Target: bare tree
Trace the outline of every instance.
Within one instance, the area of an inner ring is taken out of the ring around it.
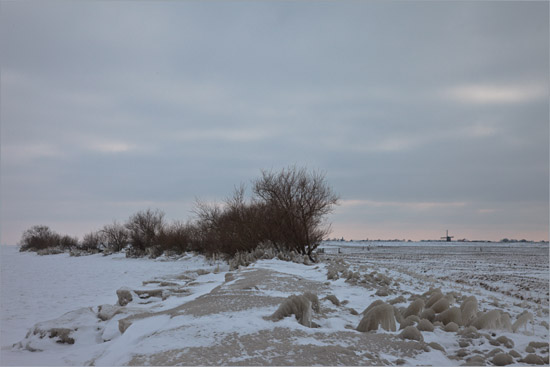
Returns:
[[[195,237],[196,242],[200,245],[200,249],[210,254],[220,252],[230,256],[240,251],[251,251],[261,243],[268,239],[265,222],[264,204],[252,199],[247,200],[245,194],[245,186],[241,185],[235,188],[233,195],[227,198],[223,204],[210,204],[197,200],[194,211],[198,218],[195,227],[199,235]]]
[[[251,251],[261,243],[269,239],[263,225],[265,220],[264,210],[265,206],[261,203],[253,198],[247,201],[245,195],[246,187],[242,184],[234,189],[233,196],[226,199],[222,215],[220,217],[219,223],[225,243],[225,253],[232,255],[239,251]]]
[[[326,183],[324,174],[315,171],[309,172],[304,168],[299,168],[292,166],[277,173],[270,171],[262,171],[262,177],[254,182],[253,191],[267,206],[276,235],[275,242],[281,242],[288,247],[312,258],[312,253],[326,235],[330,233],[330,225],[324,226],[324,217],[332,211],[334,206],[338,204],[339,198]]]
[[[129,240],[129,235],[127,229],[122,225],[114,221],[113,224],[107,225],[103,227],[102,231],[105,237],[105,240],[107,245],[111,251],[120,252],[128,244]]]
[[[70,250],[78,247],[79,242],[77,237],[73,237],[68,235],[64,235],[60,237],[59,242],[59,246],[65,250]]]
[[[198,217],[195,225],[194,250],[208,254],[212,254],[219,251],[220,241],[221,241],[219,227],[220,218],[222,214],[222,208],[216,203],[212,204],[196,199],[193,211]]]
[[[170,225],[166,225],[161,235],[160,242],[164,251],[170,251],[176,253],[182,253],[191,249],[191,245],[193,238],[194,233],[192,224],[189,222],[185,223],[180,221],[173,221]]]
[[[164,227],[164,215],[163,211],[147,209],[146,211],[141,211],[131,216],[125,226],[128,229],[130,242],[134,254],[129,255],[134,255],[141,256],[147,252],[154,257],[160,255],[161,247],[159,240]]]
[[[79,246],[81,250],[83,250],[89,253],[96,253],[100,251],[102,247],[105,243],[105,234],[101,231],[94,231],[96,232],[91,232],[85,235],[84,236],[81,245]]]

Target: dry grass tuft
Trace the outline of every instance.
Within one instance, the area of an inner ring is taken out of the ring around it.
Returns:
[[[421,331],[424,331],[433,332],[434,328],[433,324],[428,320],[426,319],[422,319],[417,325],[417,329]]]
[[[383,297],[387,296],[389,295],[389,291],[387,287],[380,287],[375,294],[378,296]]]
[[[401,338],[406,339],[419,341],[423,341],[424,339],[421,332],[415,327],[413,326],[407,326],[399,335]]]
[[[410,326],[414,326],[415,324],[414,320],[408,318],[406,319],[402,319],[399,323],[400,325],[399,330],[401,330],[405,329],[405,328]]]
[[[512,330],[512,328],[509,315],[501,310],[492,310],[478,316],[472,323],[471,325],[479,329],[502,329],[510,331]]]
[[[397,297],[388,301],[389,304],[394,305],[399,303],[403,303],[406,302],[406,298],[401,295]]]
[[[465,338],[470,339],[477,339],[481,337],[477,330],[474,326],[467,326],[458,333]]]
[[[436,315],[434,311],[430,308],[427,308],[421,313],[419,317],[422,319],[426,319],[433,323],[435,321]]]
[[[505,353],[498,353],[493,357],[492,361],[494,365],[499,366],[504,366],[514,363],[513,359],[509,354]]]
[[[458,325],[462,325],[462,314],[460,308],[454,307],[453,307],[446,310],[440,314],[436,317],[436,321],[439,321],[446,325],[451,322],[453,322]]]
[[[459,328],[457,324],[453,322],[449,322],[448,324],[444,326],[444,331],[449,332],[457,332]]]
[[[484,366],[487,364],[485,360],[486,359],[479,355],[475,355],[475,356],[468,358],[466,364],[463,364],[463,366]]]
[[[227,273],[226,273],[224,277],[225,277],[225,282],[229,282],[234,280],[235,278],[234,274],[229,272]]]
[[[271,316],[270,316],[265,319],[276,321],[282,320],[284,318],[289,316],[294,315],[300,324],[308,327],[312,327],[316,325],[312,321],[312,303],[310,299],[305,295],[293,295],[288,297]]]
[[[533,316],[530,312],[526,311],[523,312],[523,313],[518,316],[517,320],[513,323],[512,327],[512,331],[515,333],[520,328],[523,326],[526,328],[527,324],[530,320],[533,324],[533,328],[534,326],[534,320]]]
[[[496,337],[496,341],[505,346],[505,347],[510,349],[514,347],[515,345],[516,344],[512,340],[505,336],[501,336],[497,338]]]
[[[128,288],[123,287],[123,288],[118,289],[116,292],[118,299],[118,304],[121,306],[125,306],[133,300],[132,293],[132,291]]]
[[[385,304],[385,302],[381,300],[377,300],[373,302],[365,309],[365,310],[361,312],[362,315],[366,314],[371,309],[379,305],[384,304]]]
[[[374,330],[378,330],[379,326],[388,331],[396,331],[396,326],[394,314],[394,308],[390,305],[382,302],[382,304],[379,304],[369,309],[368,310],[359,324],[356,330],[361,332],[365,332]]]
[[[446,297],[442,297],[430,307],[432,308],[436,314],[440,313],[448,309],[450,305],[449,301]]]
[[[319,314],[320,311],[320,302],[317,295],[311,292],[306,292],[303,294],[311,303],[312,310]]]
[[[338,271],[335,269],[329,269],[327,272],[327,280],[335,280],[339,279]]]
[[[531,353],[532,354],[528,354],[525,358],[523,358],[522,362],[527,364],[534,365],[544,365],[545,363],[543,359],[539,356],[535,354]]]
[[[435,342],[432,342],[427,345],[434,349],[438,350],[444,353],[446,353],[445,349],[439,344]]]
[[[330,294],[325,297],[325,299],[329,300],[332,304],[336,306],[340,306],[341,305],[339,300],[338,299],[335,295]]]
[[[422,311],[424,307],[424,301],[420,298],[418,298],[410,304],[403,314],[403,317],[406,318],[409,316],[413,315],[418,316]]]
[[[395,306],[393,306],[394,310],[394,316],[396,320],[399,324],[401,324],[405,322],[405,318],[403,318],[402,313],[404,310],[404,308],[398,308]]]
[[[443,295],[439,289],[436,289],[429,293],[430,297],[427,301],[425,305],[426,308],[430,308],[443,297]]]
[[[541,348],[549,349],[550,346],[548,342],[543,342],[531,341],[528,346],[529,346],[535,349],[543,349]]]
[[[461,303],[460,309],[462,313],[462,325],[468,325],[476,318],[478,311],[478,302],[475,296],[471,296],[466,298],[462,304]]]

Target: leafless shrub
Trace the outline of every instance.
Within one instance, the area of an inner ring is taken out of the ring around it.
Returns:
[[[184,223],[179,221],[175,221],[169,225],[164,226],[163,230],[160,235],[159,242],[163,251],[165,252],[179,254],[183,253],[192,249],[192,245],[194,237],[195,229],[192,223]]]
[[[65,250],[69,250],[78,247],[78,238],[69,236],[68,235],[64,235],[60,237],[59,242],[59,247]]]
[[[158,210],[147,209],[147,210],[139,212],[130,217],[125,226],[127,228],[129,236],[131,248],[127,255],[130,256],[141,256],[148,254],[152,257],[157,257],[162,254],[161,244],[159,240],[164,227],[164,213]]]
[[[65,235],[60,235],[52,230],[48,227],[43,225],[36,225],[24,231],[20,243],[20,251],[35,251],[41,255],[51,254],[55,254],[68,251],[77,247],[78,245],[78,238]]]
[[[107,252],[118,252],[125,248],[127,257],[158,256],[165,252],[181,253],[187,251],[196,251],[210,256],[225,255],[229,258],[237,255],[244,262],[271,254],[257,247],[268,242],[275,250],[276,257],[286,260],[297,261],[307,264],[316,261],[313,252],[331,227],[325,225],[324,218],[338,202],[338,198],[327,184],[322,174],[291,167],[278,173],[263,171],[261,178],[253,182],[253,197],[246,199],[244,185],[235,189],[234,194],[221,205],[197,201],[195,209],[196,220],[186,223],[176,222],[166,225],[163,211],[149,209],[138,212],[130,217],[124,226],[116,222],[86,236],[81,246],[77,246],[77,239],[66,236],[62,237],[45,226],[35,226],[24,232],[21,242],[21,251],[36,251],[54,247],[77,250],[74,254],[106,248]]]
[[[239,252],[250,252],[262,243],[271,242],[274,247],[278,246],[270,240],[267,232],[268,224],[268,216],[264,204],[251,200],[248,203],[245,199],[245,189],[242,185],[235,189],[233,196],[227,199],[223,205],[213,204],[197,201],[194,210],[198,217],[196,227],[197,231],[196,242],[198,251],[208,254],[221,253],[232,256]]]
[[[92,253],[96,253],[100,251],[105,244],[105,240],[103,232],[99,231],[94,232],[90,232],[84,236],[82,242],[78,248],[81,251],[88,254]]]
[[[61,236],[53,231],[48,227],[43,225],[37,225],[28,229],[23,233],[22,238],[20,242],[20,251],[35,251],[42,250],[47,248],[56,247],[60,247],[60,242]]]
[[[333,210],[333,206],[338,203],[338,198],[327,184],[323,175],[316,172],[309,172],[304,168],[290,167],[278,173],[270,171],[262,171],[262,177],[254,182],[253,191],[267,207],[267,211],[270,215],[273,242],[283,244],[303,255],[307,255],[314,261],[311,255],[325,236],[330,232],[330,226],[324,227],[324,217]]]
[[[108,249],[113,252],[119,252],[127,246],[129,242],[129,234],[127,229],[122,225],[115,221],[109,225],[105,225],[102,230],[104,237],[105,242]]]

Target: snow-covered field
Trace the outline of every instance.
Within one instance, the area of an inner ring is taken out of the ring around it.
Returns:
[[[232,271],[224,263],[190,255],[177,259],[126,259],[124,255],[71,257],[66,254],[41,256],[31,253],[19,253],[17,247],[1,246],[1,365],[312,365],[430,365],[493,364],[493,358],[499,353],[508,354],[516,366],[538,361],[527,355],[536,354],[548,365],[548,319],[549,267],[548,244],[400,243],[323,243],[325,253],[320,264],[306,265],[276,260],[261,260],[248,267]],[[376,299],[391,303],[403,313],[413,300],[420,298],[429,303],[430,289],[439,288],[451,307],[458,307],[470,296],[476,296],[478,316],[493,309],[509,316],[511,325],[504,323],[475,331],[461,326],[458,331],[446,331],[443,325],[421,332],[421,340],[412,340],[400,337],[405,320],[398,320],[396,331],[359,332],[355,330],[362,318],[361,312]],[[292,316],[275,322],[268,318],[288,296],[310,291],[320,299],[320,309],[312,313],[313,328],[303,326]],[[525,310],[534,317],[514,332],[510,327]],[[337,305],[327,298],[334,295],[341,303]],[[129,304],[120,306],[129,295]]]

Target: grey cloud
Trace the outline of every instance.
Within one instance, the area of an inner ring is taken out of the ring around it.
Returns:
[[[109,222],[109,209],[122,220],[141,203],[157,204],[175,216],[188,214],[168,203],[175,202],[186,208],[195,196],[223,199],[235,185],[257,176],[261,168],[277,169],[294,163],[324,170],[329,181],[345,200],[402,203],[402,207],[373,207],[364,218],[370,231],[409,221],[411,203],[468,203],[465,207],[446,209],[438,205],[416,215],[414,227],[427,229],[439,224],[434,218],[461,225],[486,223],[488,232],[506,222],[508,227],[527,228],[527,223],[548,223],[548,213],[539,207],[548,207],[548,102],[549,58],[548,3],[542,2],[341,2],[82,2],[7,2],[2,4],[0,39],[2,52],[1,169],[2,226],[9,229],[16,220],[18,228],[53,218],[66,229],[71,219],[79,232],[85,222]],[[344,234],[361,217],[360,207],[341,208],[335,214],[334,234]],[[14,243],[20,232],[2,232],[2,241]],[[490,212],[499,206],[519,209],[506,215],[506,210]],[[485,222],[478,212],[495,215]],[[63,202],[54,212],[47,208]]]

